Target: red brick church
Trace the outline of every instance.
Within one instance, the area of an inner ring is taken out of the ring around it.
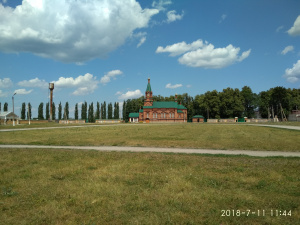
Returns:
[[[152,91],[150,83],[150,78],[148,78],[148,82],[145,94],[145,97],[144,104],[143,108],[139,110],[139,113],[130,113],[129,116],[129,121],[132,122],[137,122],[142,121],[147,123],[154,122],[187,122],[187,108],[177,102],[177,95],[175,95],[175,101],[169,101],[159,102],[153,101],[152,95]]]

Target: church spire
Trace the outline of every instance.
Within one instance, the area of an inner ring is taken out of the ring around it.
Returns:
[[[152,91],[150,83],[150,78],[148,78],[148,82],[145,94],[145,97],[144,106],[152,106],[153,102],[152,97]]]
[[[152,92],[152,91],[150,83],[150,78],[148,78],[148,82],[146,92],[147,95],[147,92]]]

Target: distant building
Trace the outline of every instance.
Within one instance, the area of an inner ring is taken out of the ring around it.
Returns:
[[[0,115],[0,122],[5,124],[10,123],[11,120],[11,124],[13,120],[14,120],[18,122],[19,121],[19,117],[15,114],[12,112],[1,112]]]
[[[194,123],[195,122],[199,122],[197,123],[201,122],[204,122],[204,117],[201,115],[196,115],[192,117],[192,122]]]
[[[177,102],[177,95],[175,95],[175,101],[171,101],[159,102],[153,101],[152,95],[152,91],[150,83],[150,78],[148,78],[148,82],[145,94],[144,107],[139,110],[138,117],[138,121],[136,121],[137,115],[137,113],[130,113],[129,118],[130,122],[135,122],[142,121],[147,123],[154,122],[187,122],[187,108]]]
[[[288,118],[288,121],[300,121],[300,110],[291,110],[293,111],[289,114]]]

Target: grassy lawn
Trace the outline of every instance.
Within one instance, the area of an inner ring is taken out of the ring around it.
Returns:
[[[137,124],[135,125],[102,126],[65,129],[38,130],[7,132],[1,133],[0,144],[23,144],[46,145],[61,145],[116,146],[140,146],[163,147],[203,148],[214,149],[229,149],[252,150],[294,151],[300,151],[300,132],[295,130],[280,129],[276,128],[249,126],[233,124],[230,125],[222,124]]]
[[[0,149],[0,224],[153,224],[285,224],[297,224],[300,220],[300,180],[299,176],[300,160],[296,158],[271,158],[237,157],[173,154],[142,153],[101,152],[93,151]],[[256,215],[222,216],[222,210],[256,211]],[[291,216],[275,216],[275,210],[291,210]],[[265,216],[257,216],[257,210],[265,210]],[[273,209],[274,216],[269,215]]]

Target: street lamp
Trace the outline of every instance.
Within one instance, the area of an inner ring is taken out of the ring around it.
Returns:
[[[12,97],[13,109],[13,126],[15,126],[15,117],[14,114],[15,116],[14,111],[14,95],[18,94],[16,93],[14,93]]]

